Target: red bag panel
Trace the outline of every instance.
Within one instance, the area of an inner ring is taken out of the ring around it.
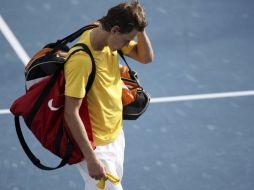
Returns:
[[[59,129],[64,125],[63,134],[60,146],[60,157],[63,158],[64,156],[68,140],[71,140],[74,146],[74,148],[69,164],[77,163],[83,160],[84,158],[77,144],[73,138],[69,129],[67,125],[64,121],[64,102],[65,98],[64,93],[64,87],[65,83],[63,70],[61,71],[56,82],[44,100],[41,106],[32,121],[30,128],[32,132],[44,147],[53,153],[57,155],[57,152],[55,148],[55,140]],[[31,87],[26,94],[17,99],[12,105],[10,111],[15,115],[19,115],[23,117],[26,123],[28,116],[39,96],[45,87],[52,77],[47,77],[49,78],[44,79]],[[92,130],[88,111],[87,102],[86,98],[84,98],[80,110],[80,116],[85,126],[87,134],[92,146],[95,148],[93,140]]]

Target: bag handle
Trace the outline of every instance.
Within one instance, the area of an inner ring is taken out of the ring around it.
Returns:
[[[77,31],[71,34],[59,41],[61,43],[65,44],[65,45],[70,42],[72,42],[81,35],[84,31],[89,30],[98,26],[99,25],[93,24],[89,25],[88,25],[81,28]]]
[[[70,141],[68,142],[64,157],[58,166],[54,167],[50,167],[43,164],[40,161],[32,152],[28,146],[25,140],[21,129],[19,117],[21,116],[15,116],[15,124],[17,135],[21,144],[22,147],[29,159],[31,160],[34,165],[43,170],[48,170],[48,171],[57,169],[62,167],[67,164],[67,163],[71,156],[73,149],[73,145]]]
[[[91,24],[86,26],[85,26],[81,28],[75,32],[67,36],[60,40],[58,40],[54,43],[54,47],[52,51],[49,52],[49,54],[53,54],[58,50],[62,48],[68,43],[72,42],[76,39],[84,32],[87,30],[89,30],[93,28],[98,27],[98,25],[96,24]]]

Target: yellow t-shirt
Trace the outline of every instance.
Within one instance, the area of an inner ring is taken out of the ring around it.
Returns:
[[[91,122],[94,140],[96,145],[104,145],[113,142],[117,137],[122,128],[122,83],[119,70],[119,63],[117,51],[112,52],[107,45],[102,51],[95,51],[91,46],[90,37],[91,29],[82,34],[78,43],[85,43],[90,49],[95,60],[96,70],[95,78],[89,93],[87,94],[88,106]],[[84,98],[86,94],[86,87],[88,79],[92,69],[92,65],[90,57],[84,51],[80,51],[74,55],[65,63],[64,70],[66,83],[65,88],[65,95],[67,96],[79,98]],[[131,41],[130,44],[122,49],[124,54],[128,54],[137,42]],[[70,50],[69,54],[77,48],[79,47]]]

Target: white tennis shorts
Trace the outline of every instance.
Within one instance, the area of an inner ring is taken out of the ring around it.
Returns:
[[[108,172],[117,177],[121,180],[123,176],[123,165],[124,159],[125,139],[123,129],[117,139],[113,142],[109,144],[102,146],[97,146],[95,150],[95,153],[98,159],[100,159],[105,166],[107,171]],[[77,164],[77,166],[85,183],[85,190],[101,190],[95,185],[99,182],[98,181],[90,177],[88,172],[86,159],[83,161]],[[121,183],[117,185],[112,184],[112,183],[107,180],[106,182],[106,186],[105,190],[123,190]]]

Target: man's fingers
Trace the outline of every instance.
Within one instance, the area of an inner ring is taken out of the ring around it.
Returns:
[[[95,180],[100,180],[102,178],[99,176],[94,177]]]
[[[92,176],[90,177],[96,180],[105,179],[106,181],[107,177],[103,174],[102,175]]]

